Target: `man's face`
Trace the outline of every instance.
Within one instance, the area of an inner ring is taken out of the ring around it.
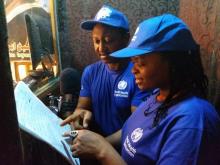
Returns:
[[[93,41],[94,47],[96,53],[104,63],[108,64],[113,63],[117,63],[119,59],[111,57],[108,55],[113,52],[123,48],[127,46],[128,38],[121,34],[119,30],[110,27],[102,24],[96,24],[93,29],[92,34]]]

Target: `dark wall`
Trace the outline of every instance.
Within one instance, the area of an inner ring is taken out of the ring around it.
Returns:
[[[220,17],[219,13],[220,11],[220,0],[181,0],[180,3],[179,16],[188,24],[192,31],[193,35],[196,40],[200,45],[202,57],[203,62],[205,70],[209,78],[209,93],[208,97],[216,106],[220,113]]]

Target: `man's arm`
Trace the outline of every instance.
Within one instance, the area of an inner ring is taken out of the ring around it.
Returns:
[[[92,108],[91,103],[91,99],[88,97],[79,97],[77,105],[76,110],[78,109],[82,109],[91,111],[91,106]]]
[[[122,145],[120,144],[121,134],[121,129],[116,132],[110,135],[105,138],[112,146],[116,147]],[[131,106],[131,112],[133,113],[135,111],[137,107],[135,106]]]
[[[121,129],[116,132],[110,135],[105,138],[111,145],[115,147],[120,146],[121,133]],[[131,112],[133,113],[136,109],[138,107],[134,106],[131,106]]]

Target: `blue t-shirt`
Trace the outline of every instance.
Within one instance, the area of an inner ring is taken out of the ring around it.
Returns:
[[[81,81],[81,86],[80,97],[87,97],[91,98],[92,104],[92,108],[93,116],[95,121],[101,129],[103,135],[106,136],[111,134],[121,129],[124,123],[131,113],[131,106],[138,106],[148,96],[148,92],[143,92],[139,90],[135,83],[135,79],[131,71],[133,64],[131,63],[122,71],[118,72],[112,71],[109,69],[107,65],[100,61],[97,62],[86,67],[83,73]]]
[[[217,165],[217,157],[220,157],[219,142],[220,144],[220,119],[213,106],[206,101],[197,97],[191,97],[169,108],[167,116],[163,119],[160,122],[157,127],[152,127],[152,125],[157,109],[162,103],[156,101],[156,95],[152,95],[149,99],[141,104],[125,123],[122,129],[122,156],[128,165],[133,165],[135,164],[142,165],[193,165],[204,164]]]

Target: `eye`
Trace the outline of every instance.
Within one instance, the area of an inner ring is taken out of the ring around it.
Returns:
[[[138,61],[139,62],[133,62],[134,64],[135,65],[140,68],[143,67],[145,67],[145,63],[142,63]]]
[[[142,64],[138,64],[138,65],[140,68],[146,66]]]
[[[99,44],[100,42],[100,40],[96,38],[93,38],[93,42],[96,44]]]
[[[134,64],[137,62],[136,57],[131,57],[131,62]]]
[[[105,37],[104,39],[106,43],[110,43],[114,41],[113,38],[109,37]]]
[[[141,63],[138,57],[133,57],[132,59],[131,57],[131,62],[135,65],[139,67],[143,65],[142,61]]]
[[[139,67],[143,67],[146,66],[146,63],[142,62],[139,62],[138,65]]]

